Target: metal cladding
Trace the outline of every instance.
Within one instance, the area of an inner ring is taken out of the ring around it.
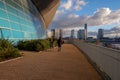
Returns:
[[[59,5],[60,1],[61,0],[32,0],[32,1],[37,8],[43,18],[44,23],[46,28],[47,29],[50,24],[52,20]]]

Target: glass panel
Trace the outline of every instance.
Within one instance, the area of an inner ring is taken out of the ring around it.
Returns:
[[[1,9],[0,10],[0,17],[2,18],[6,18],[7,19],[8,18],[7,15],[6,11]]]
[[[23,38],[23,33],[19,31],[13,31],[12,29],[13,37],[16,38]]]
[[[24,38],[31,38],[31,33],[29,32],[24,32]]]
[[[11,38],[11,35],[10,30],[4,29],[0,29],[2,30],[3,38],[7,38],[7,39]]]
[[[11,23],[11,27],[12,29],[21,30],[20,25],[16,23],[12,22]]]
[[[5,0],[5,2],[17,9],[21,9],[20,6],[19,6],[16,4],[11,0]]]
[[[28,31],[29,30],[26,26],[22,25],[21,29],[22,27],[22,31]]]
[[[9,28],[9,24],[8,20],[0,19],[0,26],[4,27]]]
[[[6,5],[7,11],[13,14],[17,15],[18,11],[10,6]]]
[[[4,3],[1,1],[0,2],[0,7],[1,9],[5,9]]]
[[[8,13],[9,19],[16,22],[19,22],[19,18],[18,17],[13,15],[13,14]]]

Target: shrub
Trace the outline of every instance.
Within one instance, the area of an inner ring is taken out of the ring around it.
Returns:
[[[57,39],[55,39],[54,44],[56,46],[58,46],[57,41]]]
[[[17,45],[18,49],[23,50],[36,51],[40,51],[45,50],[50,48],[50,43],[49,39],[39,39],[37,40],[31,40],[23,41],[19,41]]]
[[[49,49],[50,48],[50,44],[49,40],[40,40],[40,44],[41,44],[44,50]]]
[[[19,53],[18,49],[13,47],[12,42],[11,42],[6,39],[0,39],[0,61],[12,58],[15,58],[21,56]]]
[[[35,51],[42,51],[43,49],[41,45],[40,44],[36,44],[36,48]]]
[[[20,41],[17,43],[17,47],[21,50],[23,50],[25,48],[26,42],[27,41]]]

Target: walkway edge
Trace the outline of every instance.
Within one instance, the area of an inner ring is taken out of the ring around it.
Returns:
[[[6,63],[12,61],[23,58],[23,56],[21,57],[19,57],[7,60],[3,61],[0,62],[0,64]]]
[[[78,51],[79,49],[87,59],[88,61],[94,68],[103,79],[104,80],[111,80],[110,76],[108,75],[103,71],[102,70],[94,61],[90,59],[90,58],[84,51],[80,49],[77,45],[73,44],[77,49],[78,47]]]

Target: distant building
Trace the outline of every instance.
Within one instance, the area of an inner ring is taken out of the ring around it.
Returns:
[[[77,34],[78,39],[86,40],[85,39],[85,30],[80,29]]]
[[[55,37],[55,29],[52,29],[51,32],[52,32],[51,36]]]
[[[51,38],[53,36],[55,38],[59,38],[61,36],[62,38],[62,30],[60,29],[51,29]]]
[[[74,38],[75,38],[75,30],[71,30],[71,36],[69,37]]]
[[[99,29],[98,32],[97,38],[100,39],[102,39],[104,35],[104,30],[103,29]]]
[[[59,29],[59,36],[63,37],[61,36],[63,36],[62,33],[62,29]]]
[[[84,27],[85,31],[84,30],[85,37],[85,41],[87,38],[87,25],[86,23]]]

